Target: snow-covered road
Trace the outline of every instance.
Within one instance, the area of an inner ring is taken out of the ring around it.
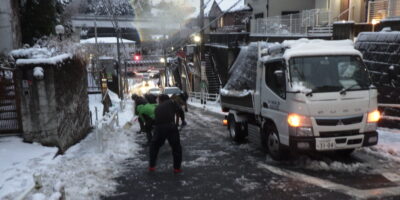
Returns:
[[[385,156],[387,150],[370,148],[356,151],[352,157],[344,158],[331,154],[325,154],[297,155],[289,161],[280,163],[274,162],[261,150],[254,147],[250,144],[236,145],[229,140],[226,128],[221,125],[221,117],[205,113],[200,109],[191,109],[187,116],[189,125],[183,129],[181,133],[184,154],[183,159],[183,167],[184,173],[180,175],[173,175],[172,170],[171,152],[167,144],[163,147],[159,157],[159,164],[155,173],[147,173],[147,148],[142,149],[140,159],[128,160],[125,164],[129,170],[117,179],[119,184],[117,192],[111,196],[103,199],[241,199],[263,199],[267,196],[273,195],[273,199],[315,199],[319,198],[330,199],[344,199],[397,196],[399,192],[394,192],[400,185],[396,177],[400,163],[396,162],[395,155],[391,157]],[[145,140],[143,135],[139,135],[139,141],[144,144]],[[369,152],[381,152],[374,154]]]
[[[58,197],[60,185],[64,185],[67,199],[206,199],[264,199],[268,197],[275,199],[346,199],[375,197],[393,199],[400,198],[400,130],[380,129],[380,140],[377,146],[357,150],[349,159],[330,154],[295,155],[290,161],[278,163],[273,161],[261,150],[247,143],[238,145],[229,141],[227,129],[221,123],[222,116],[217,105],[208,104],[207,113],[202,109],[191,109],[187,115],[188,124],[181,132],[183,148],[183,173],[178,175],[172,173],[172,156],[167,143],[161,150],[156,173],[147,173],[148,148],[144,145],[146,136],[136,133],[138,126],[137,122],[131,126],[122,126],[133,119],[133,101],[128,101],[126,108],[119,112],[121,126],[106,134],[104,152],[100,152],[93,132],[78,144],[70,148],[65,154],[53,158],[58,149],[34,144],[27,144],[17,137],[0,137],[0,200],[16,199],[33,185],[32,175],[37,172],[41,175],[44,188],[30,192],[26,199],[50,199]],[[102,106],[95,102],[100,98],[91,98],[91,110],[93,105]],[[114,105],[119,106],[117,100],[113,99]],[[210,111],[215,113],[210,115]]]

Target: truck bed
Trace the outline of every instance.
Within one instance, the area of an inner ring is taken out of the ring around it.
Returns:
[[[224,108],[231,109],[236,109],[234,110],[250,113],[254,113],[254,107],[252,94],[248,94],[248,95],[240,97],[236,96],[229,96],[221,95],[221,106],[224,110]]]

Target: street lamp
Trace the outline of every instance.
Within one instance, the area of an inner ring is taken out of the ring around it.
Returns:
[[[167,66],[166,61],[164,57],[160,58],[160,63],[164,64],[165,78],[165,87],[166,87],[168,82],[167,73]]]
[[[201,41],[201,37],[199,35],[195,35],[194,38],[194,42],[196,43],[200,43]]]
[[[375,19],[372,19],[371,24],[372,22],[372,32],[376,31],[375,30],[375,25],[379,23],[379,20]]]
[[[59,40],[62,41],[62,36],[65,32],[65,29],[63,25],[56,25],[55,27],[55,31],[58,36],[59,36]]]

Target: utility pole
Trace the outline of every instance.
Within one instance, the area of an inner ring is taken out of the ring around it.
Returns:
[[[117,54],[118,70],[117,68],[118,79],[119,95],[120,99],[123,99],[122,81],[121,79],[122,77],[121,69],[120,50],[120,30],[117,25],[116,35],[117,43]]]
[[[200,29],[200,39],[201,37],[200,46],[200,64],[203,56],[203,49],[204,33],[204,28],[203,30],[204,24],[204,0],[200,0],[200,25],[199,23]]]

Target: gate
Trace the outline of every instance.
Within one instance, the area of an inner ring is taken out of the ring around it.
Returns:
[[[9,134],[22,133],[22,124],[20,114],[20,107],[19,100],[17,94],[18,94],[16,84],[16,76],[14,76],[14,69],[4,68],[0,66],[0,135]]]

